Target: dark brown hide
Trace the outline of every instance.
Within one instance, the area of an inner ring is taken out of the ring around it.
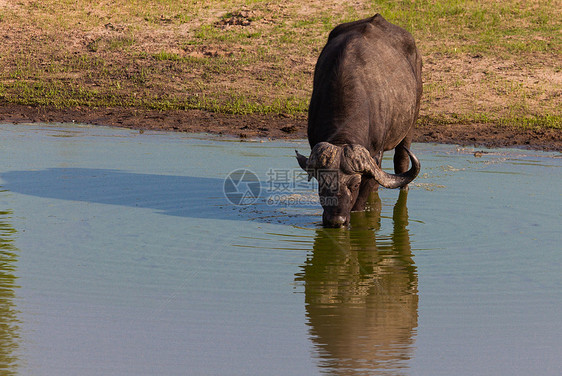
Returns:
[[[413,129],[418,113],[422,91],[421,68],[421,59],[412,36],[405,30],[386,21],[380,14],[370,18],[340,25],[331,32],[315,68],[313,91],[309,108],[308,137],[312,151],[308,159],[297,153],[298,164],[313,177],[318,169],[336,168],[339,172],[340,201],[336,208],[324,206],[324,224],[330,226],[340,226],[348,223],[350,210],[363,210],[368,196],[379,184],[389,188],[405,188],[419,173],[419,160],[409,151]],[[380,168],[383,152],[395,149],[394,166],[396,175],[384,173]],[[361,185],[355,184],[354,175],[361,175]],[[337,213],[337,218],[331,218],[330,212]],[[360,187],[358,192],[352,191],[355,186]],[[413,165],[408,172],[409,161]]]

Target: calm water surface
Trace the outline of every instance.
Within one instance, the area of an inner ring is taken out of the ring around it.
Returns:
[[[475,149],[417,143],[412,147],[422,162],[422,172],[407,194],[385,189],[372,197],[369,212],[353,214],[351,230],[321,229],[321,211],[309,186],[300,181],[293,149],[309,153],[306,142],[241,142],[198,135],[173,134],[70,125],[0,125],[0,374],[13,375],[559,375],[562,364],[561,184],[562,160],[560,154],[515,150],[485,150],[475,155]],[[250,205],[236,206],[223,195],[224,179],[236,169],[246,169],[259,176],[260,197]],[[392,164],[390,153],[382,165],[388,170]]]

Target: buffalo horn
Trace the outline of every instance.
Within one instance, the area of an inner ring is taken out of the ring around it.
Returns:
[[[344,152],[346,163],[348,168],[353,170],[358,173],[365,174],[373,178],[381,185],[387,188],[397,188],[405,186],[415,179],[420,170],[420,163],[416,156],[406,148],[404,148],[409,156],[412,166],[409,171],[399,174],[391,174],[387,173],[381,169],[376,161],[371,157],[369,153],[364,147],[356,145],[350,145],[345,148]]]
[[[308,180],[310,181],[315,175],[315,171],[318,169],[337,169],[339,166],[339,161],[341,150],[341,148],[327,142],[320,142],[313,147],[309,159],[297,152],[296,153],[298,162],[302,169],[308,173]]]
[[[370,165],[370,173],[377,182],[383,186],[387,188],[397,188],[405,186],[415,179],[418,174],[420,170],[420,163],[416,156],[412,153],[406,148],[404,148],[410,158],[412,166],[409,171],[399,174],[389,174],[383,171],[373,159]]]

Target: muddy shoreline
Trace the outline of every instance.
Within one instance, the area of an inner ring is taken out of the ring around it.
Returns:
[[[63,123],[78,123],[122,127],[143,130],[158,130],[197,133],[206,133],[230,135],[243,139],[255,137],[277,139],[293,139],[306,138],[306,116],[250,115],[229,115],[195,110],[185,111],[174,110],[170,111],[143,110],[131,108],[53,108],[6,104],[0,104],[0,123],[24,123],[28,122]],[[457,144],[465,146],[496,147],[513,147],[549,151],[562,151],[562,131],[556,129],[505,127],[483,124],[433,125],[417,126],[414,142]]]

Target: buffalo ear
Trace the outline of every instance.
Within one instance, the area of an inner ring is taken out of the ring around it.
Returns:
[[[312,170],[307,167],[308,165],[308,158],[303,155],[302,155],[296,150],[295,149],[296,155],[296,157],[300,167],[308,174],[308,181],[309,181],[314,177],[314,173],[313,170]]]
[[[300,167],[304,170],[308,172],[307,168],[308,158],[303,155],[302,155],[296,150],[295,149],[296,155],[296,157]]]

